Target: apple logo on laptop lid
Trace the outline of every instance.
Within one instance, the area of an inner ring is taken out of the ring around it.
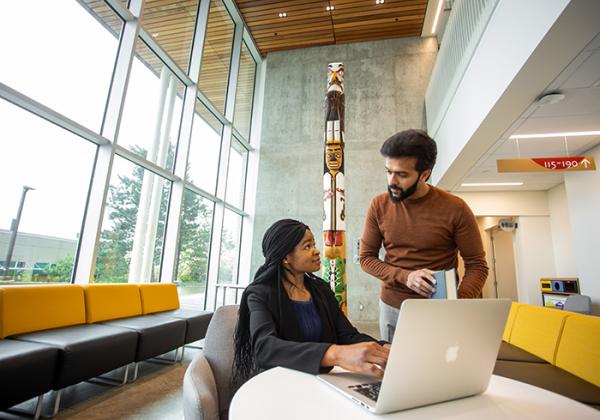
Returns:
[[[458,358],[460,347],[458,342],[455,343],[455,344],[449,347],[446,351],[445,358],[447,363],[451,363],[456,361]]]

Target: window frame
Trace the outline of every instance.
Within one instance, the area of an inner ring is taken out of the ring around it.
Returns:
[[[120,0],[104,0],[104,2],[123,22],[109,91],[102,117],[102,128],[96,132],[0,82],[0,97],[40,117],[97,145],[96,155],[82,223],[71,283],[86,284],[93,278],[101,231],[115,156],[119,156],[171,182],[171,186],[161,261],[160,282],[174,282],[177,259],[177,252],[182,200],[184,188],[214,202],[213,226],[211,231],[207,288],[204,305],[206,309],[215,309],[211,297],[215,297],[220,246],[219,242],[223,233],[223,214],[226,209],[241,216],[239,255],[237,259],[238,284],[248,283],[251,251],[245,244],[251,243],[251,214],[244,210],[256,192],[248,186],[257,181],[249,178],[250,166],[254,167],[258,160],[257,153],[249,139],[258,138],[260,113],[256,113],[256,104],[261,102],[264,71],[263,61],[233,0],[221,0],[234,26],[224,111],[220,112],[198,88],[198,78],[202,62],[210,0],[201,0],[198,6],[188,71],[181,69],[144,27],[139,19],[145,0],[131,0],[125,4]],[[171,170],[160,167],[115,142],[118,136],[137,38],[145,43],[185,86],[185,93],[178,137],[176,141],[175,164]],[[216,194],[208,192],[185,180],[195,100],[200,101],[223,125]],[[246,138],[233,127],[233,121],[242,41],[256,63],[249,138]],[[248,151],[243,185],[244,195],[241,209],[226,203],[227,168],[232,141],[241,145]]]

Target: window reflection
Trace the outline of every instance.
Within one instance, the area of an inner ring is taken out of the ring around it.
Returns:
[[[211,0],[204,48],[199,81],[198,85],[200,89],[217,109],[224,114],[232,46],[235,25],[221,0]]]
[[[110,184],[109,193],[101,234],[99,251],[96,264],[95,282],[111,283],[116,282],[153,282],[159,279],[168,200],[171,183],[157,175],[116,155]]]
[[[180,229],[179,248],[177,272],[177,280],[179,284],[180,300],[182,305],[204,307],[204,298],[206,290],[214,206],[214,203],[186,189],[184,193]]]
[[[186,175],[186,179],[211,194],[215,194],[220,154],[222,125],[208,110],[208,109],[197,100],[195,113]]]
[[[188,71],[190,53],[194,32],[195,22],[198,6],[198,0],[189,0],[185,1],[175,0],[147,0],[144,2],[141,25],[156,41],[161,47],[171,58],[174,62],[186,72]]]
[[[223,229],[221,241],[221,250],[219,263],[218,284],[237,284],[237,276],[238,272],[242,217],[239,215],[227,209],[224,214]]]
[[[234,126],[248,141],[250,136],[250,130],[255,78],[256,70],[256,63],[250,53],[245,43],[246,42],[242,42],[238,80],[237,84],[235,108],[234,119]]]
[[[138,40],[136,47],[136,54],[132,67],[118,140],[118,144],[128,148],[151,162],[168,169],[172,169],[180,124],[184,89],[183,83],[158,58],[143,41]]]
[[[236,141],[234,139],[232,142],[228,168],[227,186],[226,193],[226,201],[231,204],[240,209],[243,208],[246,171],[247,161],[247,150]]]

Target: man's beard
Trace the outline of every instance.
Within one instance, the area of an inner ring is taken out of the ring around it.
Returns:
[[[397,184],[388,185],[388,190],[390,198],[394,203],[399,203],[403,201],[412,195],[416,192],[419,180],[418,176],[417,179],[413,185],[406,189],[401,189]],[[400,195],[395,195],[392,191],[392,187],[393,187],[400,191]]]

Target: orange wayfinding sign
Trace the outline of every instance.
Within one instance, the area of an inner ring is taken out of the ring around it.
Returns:
[[[576,156],[574,157],[557,157],[539,158],[517,159],[501,159],[497,160],[497,170],[499,173],[512,172],[553,172],[576,171],[585,171],[596,170],[595,159],[591,156]]]

